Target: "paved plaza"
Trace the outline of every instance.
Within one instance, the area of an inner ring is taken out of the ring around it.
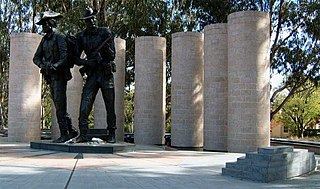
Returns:
[[[170,188],[177,189],[195,189],[224,188],[237,189],[248,188],[253,189],[260,188],[264,188],[268,189],[273,188],[320,188],[320,167],[312,174],[285,180],[268,183],[261,183],[233,178],[221,175],[221,169],[225,167],[225,163],[235,161],[239,157],[244,156],[244,154],[232,153],[175,150],[159,146],[136,146],[135,152],[130,152],[111,154],[92,154],[70,153],[31,149],[27,143],[16,143],[0,142],[0,189],[89,189],[119,188],[124,189],[166,189]],[[320,156],[316,156],[319,162]]]

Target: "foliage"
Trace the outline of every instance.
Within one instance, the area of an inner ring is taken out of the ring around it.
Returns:
[[[167,83],[166,88],[166,104],[165,108],[166,106],[165,122],[165,131],[170,133],[171,131],[171,83]]]
[[[9,17],[6,17],[8,11],[7,9],[3,9],[3,7],[7,7],[9,3],[5,1],[5,5],[1,5],[0,14],[0,29],[1,27],[0,34],[0,64],[0,95],[0,107],[2,108],[3,116],[3,125],[7,127],[8,102],[8,82],[9,62],[9,42],[10,36],[8,28],[9,28]]]
[[[134,114],[134,92],[132,91],[128,91],[130,92],[126,92],[125,94],[124,101],[125,99],[124,105],[125,103],[124,114],[124,132],[129,133],[133,133]]]
[[[287,94],[278,105],[271,110],[271,118],[280,110],[291,97],[311,88],[317,87],[319,80],[319,59],[320,55],[319,46],[319,27],[320,17],[319,12],[320,6],[320,2],[311,0],[289,1],[285,1],[281,0],[279,3],[275,3],[270,14],[272,14],[272,25],[273,43],[271,47],[271,68],[275,74],[276,73],[281,74],[284,78],[282,85],[274,91],[271,97],[271,103],[273,103],[279,94],[283,93],[283,91],[288,91]]]
[[[320,88],[315,91],[307,87],[307,89],[303,89],[306,93],[299,93],[292,96],[283,107],[277,117],[277,119],[286,125],[289,126],[290,132],[299,137],[303,137],[303,131],[309,126],[316,123],[319,118],[320,114]],[[281,97],[285,99],[285,96]],[[281,99],[280,100],[281,103]]]
[[[41,124],[40,128],[43,129],[48,129],[51,127],[52,119],[52,109],[53,103],[51,99],[50,88],[50,86],[45,82],[43,78],[42,77],[41,95]]]

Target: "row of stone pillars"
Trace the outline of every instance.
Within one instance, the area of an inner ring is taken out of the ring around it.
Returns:
[[[173,146],[182,147],[202,147],[206,150],[211,150],[237,152],[255,151],[257,147],[269,146],[269,112],[270,108],[269,99],[269,47],[270,35],[269,31],[270,23],[268,13],[254,11],[231,13],[226,24],[214,24],[205,27],[204,33],[192,32],[180,32],[172,35],[172,89],[171,142]],[[134,131],[136,144],[163,144],[165,128],[166,74],[166,38],[146,36],[137,38],[135,42],[135,88]],[[11,36],[9,91],[9,141],[23,142],[40,139],[40,107],[41,83],[39,69],[32,64],[32,57],[42,36],[36,34],[20,33]],[[116,61],[118,71],[115,74],[116,90],[117,137],[119,141],[123,140],[124,109],[125,41],[121,39],[116,39],[117,56]],[[78,126],[78,115],[82,85],[82,79],[76,66],[72,71],[74,77],[68,84],[68,110],[73,118],[73,125]],[[106,128],[103,98],[99,95],[95,102],[94,119],[95,128]]]
[[[269,131],[270,121],[270,104],[269,100],[270,88],[270,64],[269,55],[270,33],[270,22],[268,13],[254,11],[232,13],[228,17],[228,23],[208,25],[204,29],[204,33],[192,32],[184,32],[172,34],[172,55],[171,60],[172,64],[171,117],[171,145],[178,147],[191,147],[195,148],[202,147],[206,150],[237,152],[255,151],[259,147],[265,147],[270,145],[270,135]],[[160,37],[141,37],[136,39],[135,54],[136,61],[135,74],[135,142],[139,144],[162,144],[164,139],[165,113],[165,56],[166,50],[165,39]]]

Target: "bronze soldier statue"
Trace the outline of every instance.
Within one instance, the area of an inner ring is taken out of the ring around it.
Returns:
[[[78,134],[77,130],[72,126],[72,121],[67,111],[67,99],[66,95],[67,85],[67,81],[72,78],[71,74],[70,69],[67,65],[67,45],[66,36],[55,29],[57,26],[57,20],[62,18],[62,14],[51,11],[47,11],[42,14],[41,19],[35,24],[42,25],[42,29],[45,34],[40,43],[34,56],[33,61],[41,70],[40,70],[45,80],[49,85],[51,94],[56,110],[56,114],[59,126],[60,133],[60,137],[52,142],[57,143],[62,143],[67,141],[72,138],[76,137]]]
[[[96,19],[97,11],[93,11],[91,8],[87,7],[84,12],[83,18],[80,18],[85,21],[86,26],[85,30],[77,34],[77,49],[79,60],[76,64],[83,67],[80,69],[82,73],[87,75],[86,81],[83,88],[80,107],[79,124],[80,134],[76,139],[76,143],[89,141],[87,137],[88,125],[88,118],[93,106],[94,101],[100,88],[104,101],[107,114],[107,133],[108,135],[107,142],[111,143],[115,143],[116,118],[115,111],[115,100],[114,81],[113,72],[115,72],[115,66],[114,62],[115,56],[115,51],[114,38],[110,30],[105,27],[96,27]],[[83,51],[86,55],[87,59],[80,59],[80,56]]]

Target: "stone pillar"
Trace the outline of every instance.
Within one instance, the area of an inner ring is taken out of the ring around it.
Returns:
[[[125,77],[125,55],[126,41],[122,39],[118,38],[115,38],[115,42],[116,54],[115,63],[117,67],[117,71],[114,73],[115,87],[115,101],[116,123],[117,127],[116,134],[116,140],[119,141],[123,141],[124,117],[124,99]],[[94,105],[94,128],[97,129],[106,129],[107,126],[106,121],[106,112],[104,103],[101,91],[99,89]]]
[[[33,57],[42,37],[40,35],[32,33],[16,33],[11,36],[10,43],[10,55],[9,78],[8,124],[8,142],[28,142],[38,140],[40,140],[41,107],[41,76],[38,67],[33,64]]]
[[[81,75],[79,71],[79,67],[75,65],[71,70],[70,70],[72,74],[72,78],[67,84],[67,111],[70,115],[72,119],[72,123],[75,128],[79,131],[79,125],[78,127],[79,122],[78,120],[80,107],[81,97],[82,92],[83,80]],[[52,103],[52,116],[51,135],[52,139],[57,139],[60,135],[59,127],[57,121],[55,109],[53,102]]]
[[[270,36],[269,29],[270,25],[269,14],[264,12],[252,11],[235,12],[228,16],[228,152],[243,152],[256,151],[258,147],[266,147],[270,145],[270,103],[269,99],[270,89],[270,56],[269,52]]]
[[[227,103],[228,67],[228,49],[227,47],[228,43],[227,28],[227,24],[213,24],[205,27],[204,30],[204,37],[205,41],[204,50],[204,98],[204,150],[227,151]]]
[[[124,39],[116,38],[115,41],[116,51],[116,55],[115,62],[117,66],[117,70],[114,74],[115,84],[115,109],[117,118],[116,125],[117,123],[116,137],[117,141],[123,141],[124,137],[124,100],[125,80],[125,64],[126,46],[126,42]]]
[[[134,139],[136,144],[163,144],[164,140],[165,122],[165,115],[166,75],[165,67],[166,57],[166,42],[165,38],[152,36],[145,36],[143,37],[136,38],[135,45],[135,86],[134,111],[135,115],[134,120]]]
[[[171,142],[172,146],[183,147],[203,147],[203,100],[204,60],[204,51],[203,49],[204,37],[203,33],[189,32],[180,32],[172,35],[172,105],[171,112],[172,110],[171,121],[172,124],[171,129]]]
[[[72,119],[72,123],[75,128],[79,129],[79,120],[78,120],[80,108],[81,101],[81,97],[83,85],[83,79],[79,71],[80,67],[79,67],[75,65],[71,70],[72,75],[72,79],[69,81],[68,80],[67,89],[67,109]]]

